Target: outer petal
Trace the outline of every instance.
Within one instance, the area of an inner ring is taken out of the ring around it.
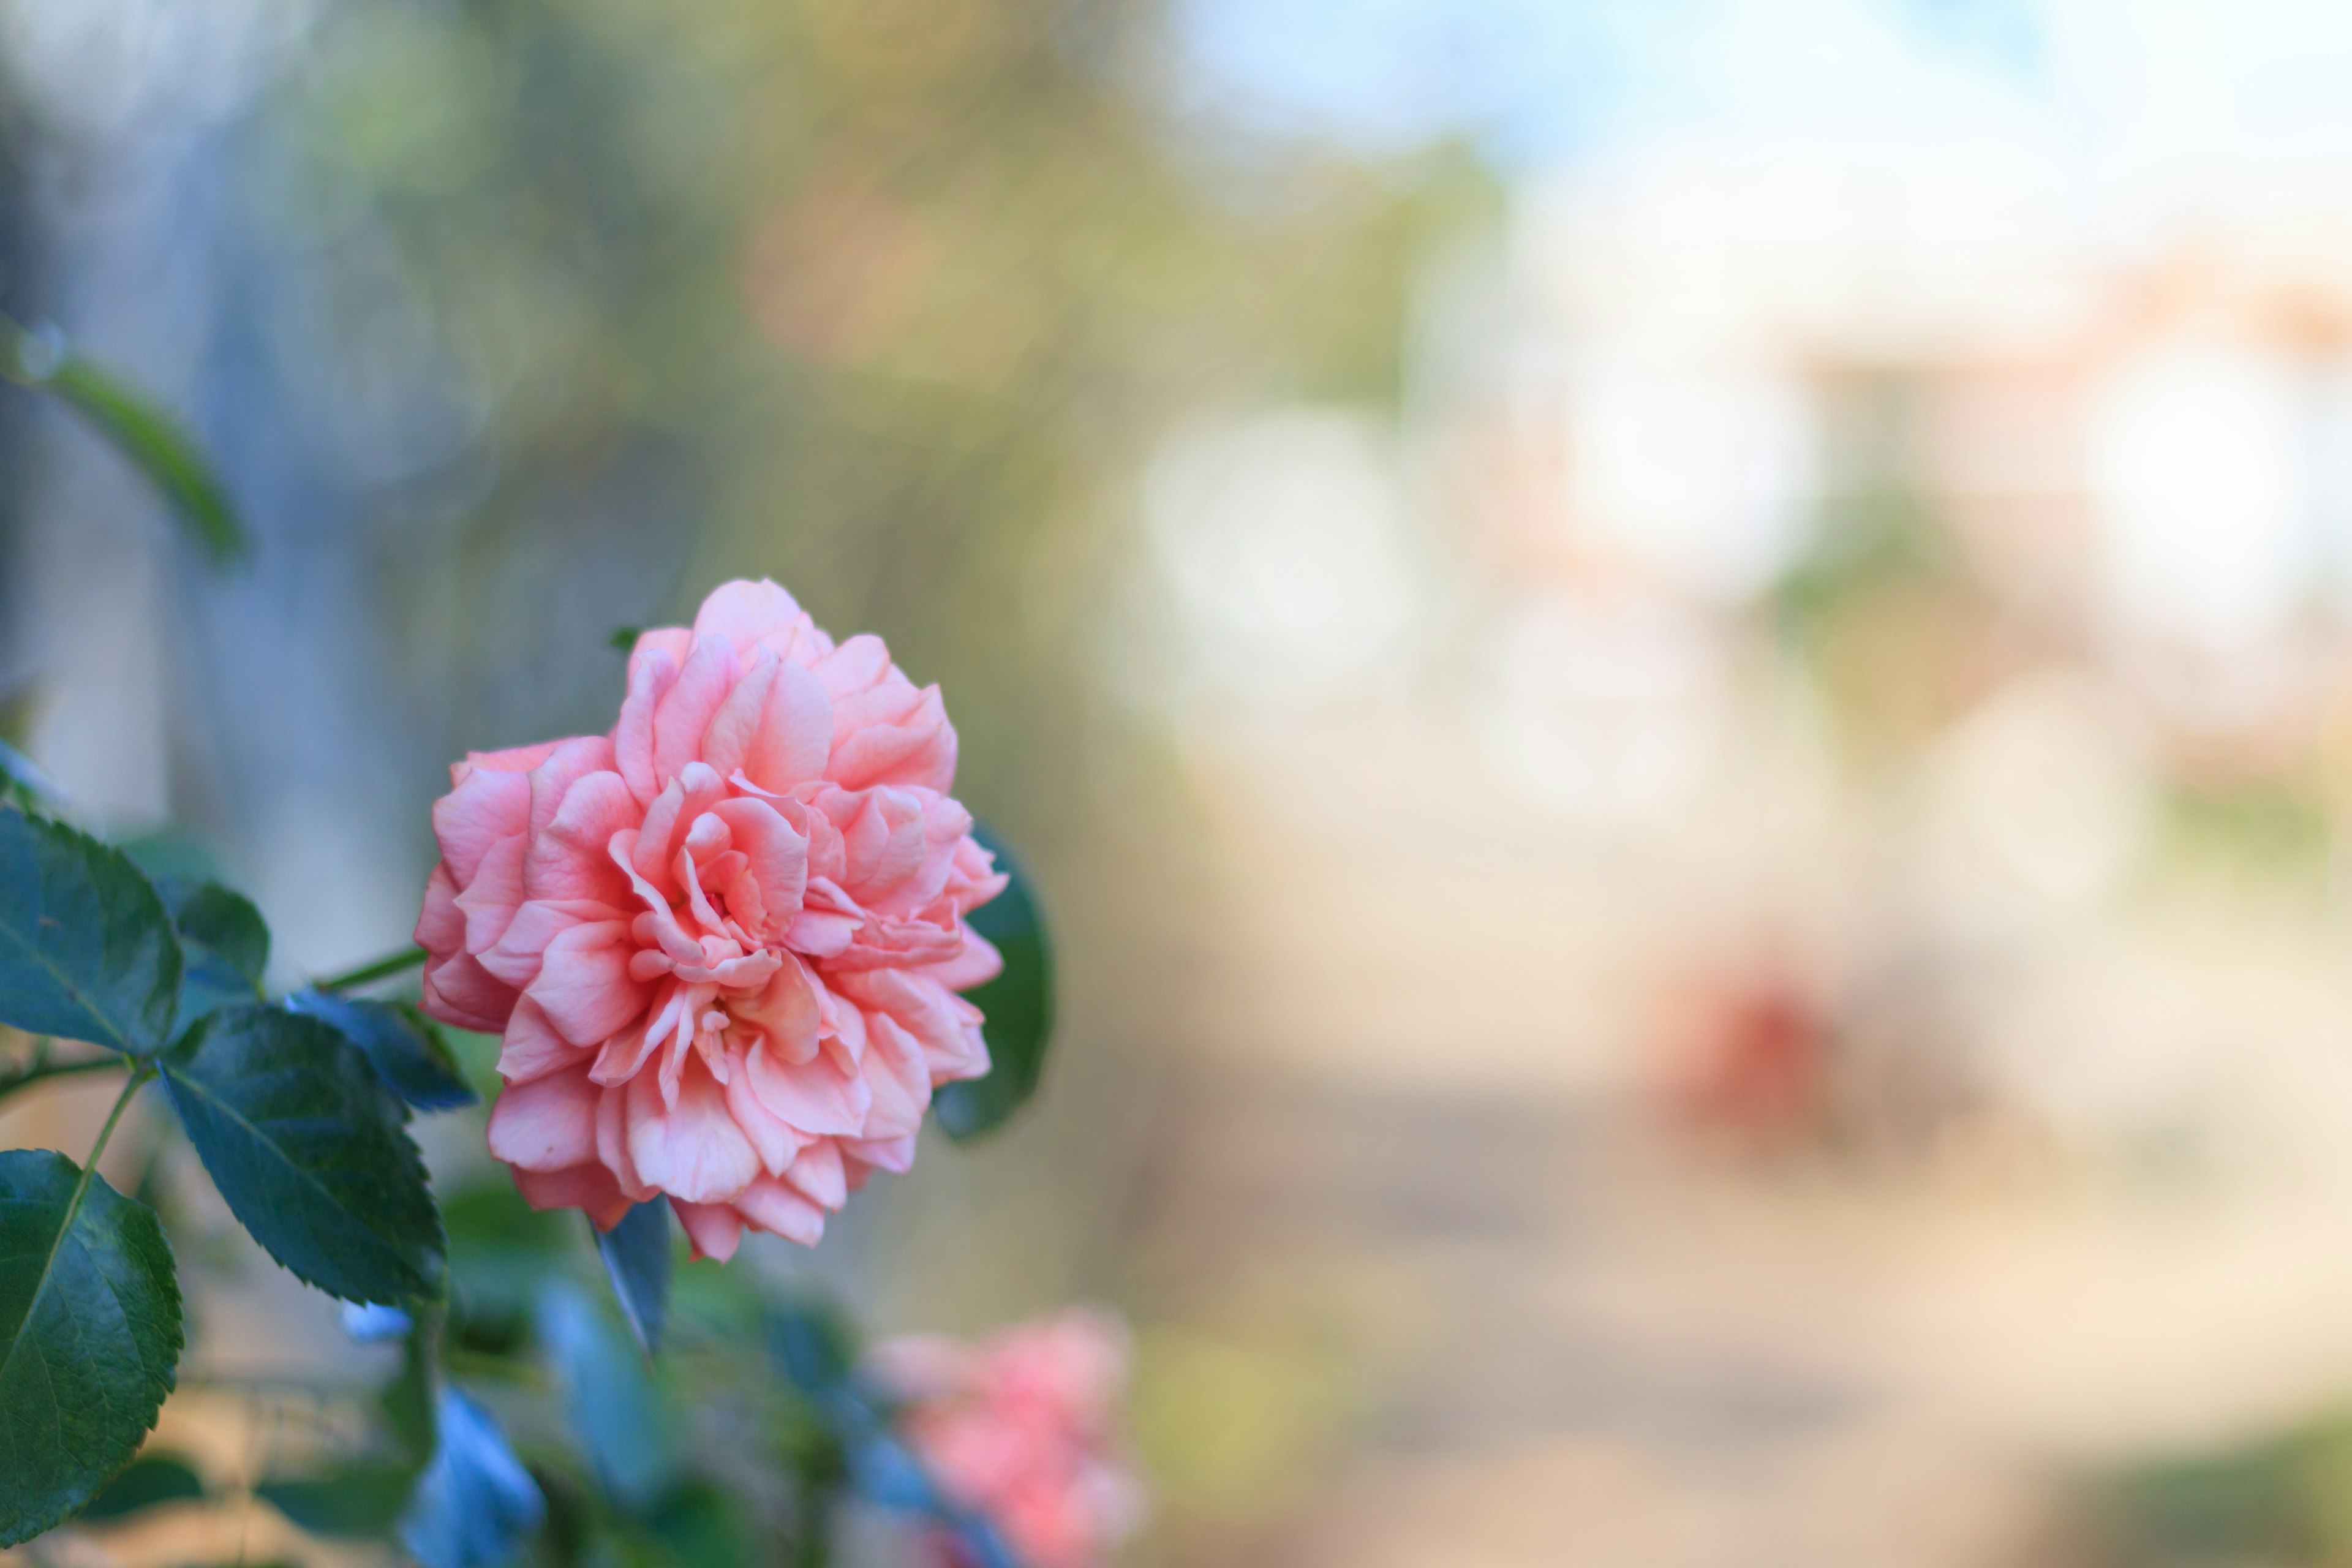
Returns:
[[[488,974],[473,956],[460,952],[447,959],[427,963],[423,974],[424,1008],[429,1015],[458,1027],[487,1033],[502,1032],[516,999],[516,993]]]
[[[463,783],[466,778],[477,770],[520,773],[529,772],[565,742],[558,740],[490,752],[471,752],[462,761],[452,765],[451,773],[453,786]]]
[[[518,1190],[533,1209],[579,1208],[586,1211],[598,1229],[612,1229],[633,1205],[610,1171],[602,1165],[591,1163],[554,1172],[540,1172],[516,1167],[511,1170]]]
[[[831,697],[837,700],[866,690],[887,678],[892,668],[886,646],[880,638],[866,633],[850,637],[830,652],[814,662],[810,667]]]
[[[495,946],[505,931],[523,897],[522,874],[525,843],[520,834],[501,840],[484,855],[471,881],[456,902],[466,917],[465,947],[478,955]]]
[[[527,997],[519,1000],[508,1023],[498,1063],[498,1072],[509,1086],[525,1083],[551,1074],[585,1067],[590,1059],[588,1053],[556,1033],[536,1004]]]
[[[814,1204],[777,1178],[764,1176],[751,1184],[736,1201],[736,1208],[746,1221],[760,1229],[810,1247],[821,1240],[824,1226],[824,1213]]]
[[[741,764],[747,776],[762,788],[780,793],[824,775],[835,727],[832,705],[821,683],[804,668],[789,662],[782,664],[762,706],[760,723]]]
[[[824,1209],[839,1210],[849,1195],[839,1143],[827,1139],[808,1147],[783,1175],[792,1186]]]
[[[866,1138],[885,1140],[915,1135],[930,1100],[931,1077],[919,1043],[885,1013],[866,1012],[867,1047],[861,1077],[872,1092],[873,1101],[864,1131]]]
[[[459,952],[464,944],[465,913],[457,907],[457,890],[446,864],[437,862],[428,878],[419,919],[414,931],[415,942],[439,958]]]
[[[572,783],[546,828],[533,838],[524,859],[524,889],[530,899],[592,900],[620,907],[631,902],[632,891],[628,879],[612,861],[607,849],[614,833],[640,826],[644,811],[618,773],[599,772],[588,774]]]
[[[910,1171],[916,1155],[917,1136],[910,1133],[889,1138],[855,1141],[845,1145],[845,1159],[852,1166],[847,1172],[849,1188],[854,1191],[863,1185],[868,1167],[900,1174]]]
[[[499,841],[527,831],[530,811],[529,779],[520,773],[477,768],[431,808],[435,834],[454,882],[460,889],[470,884],[484,856]]]
[[[703,736],[742,672],[734,652],[723,640],[698,637],[677,679],[659,700],[654,721],[654,764],[657,783],[677,776],[688,763],[698,760]]]
[[[671,626],[647,629],[640,633],[630,650],[632,668],[638,658],[657,652],[668,658],[673,666],[682,666],[691,650],[693,632],[688,627]]]
[[[719,585],[706,597],[698,612],[693,627],[695,636],[720,638],[744,658],[764,635],[791,628],[804,616],[801,607],[788,592],[768,578],[756,581],[737,580]]]
[[[944,793],[952,787],[958,752],[958,738],[946,715],[937,686],[922,689],[912,704],[902,706],[896,692],[885,688],[835,703],[835,740],[825,771],[827,777],[851,789],[887,784],[928,787]]]
[[[499,1096],[490,1116],[488,1142],[491,1153],[503,1162],[528,1170],[552,1171],[593,1162],[595,1157],[595,1116],[598,1092],[582,1071],[557,1073],[508,1087]]]
[[[993,979],[1003,971],[1003,960],[996,949],[984,938],[967,925],[962,928],[963,946],[956,957],[923,968],[919,972],[955,992],[969,991]]]
[[[678,664],[662,647],[645,647],[642,638],[640,651],[632,655],[628,670],[629,687],[613,737],[617,769],[638,803],[649,806],[662,786],[655,762],[655,720],[659,702],[677,679]]]
[[[673,1195],[670,1202],[689,1237],[696,1258],[707,1258],[723,1263],[731,1258],[740,1243],[742,1226],[740,1215],[730,1204],[698,1204],[680,1200]]]
[[[877,1015],[885,1016],[919,1044],[928,1075],[933,1082],[971,1076],[985,1070],[987,1057],[974,1028],[969,1025],[954,994],[936,982],[907,970],[876,969],[832,975],[828,983],[836,993],[858,1004],[867,1014],[869,1026]]]
[[[538,979],[546,948],[561,933],[583,923],[625,919],[629,912],[595,900],[538,900],[520,904],[493,947],[477,955],[485,969],[500,981],[521,991]]]
[[[535,837],[546,829],[572,784],[592,773],[614,771],[615,763],[612,741],[606,736],[581,737],[560,743],[529,775],[530,796],[529,832]]]

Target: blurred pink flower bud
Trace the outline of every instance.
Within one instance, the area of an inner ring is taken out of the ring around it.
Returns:
[[[1119,1321],[1100,1311],[1074,1310],[1005,1331],[976,1346],[927,1335],[886,1341],[870,1352],[867,1368],[883,1386],[907,1402],[900,1426],[910,1447],[949,1497],[992,1522],[1024,1568],[1100,1568],[1141,1520],[1143,1492],[1118,1442],[1118,1413],[1127,1377],[1129,1339]]]
[[[608,1228],[635,1202],[668,1196],[700,1256],[730,1257],[745,1225],[808,1244],[872,1169],[906,1170],[934,1085],[987,1071],[979,1012],[957,994],[993,976],[1001,961],[962,918],[1004,887],[951,788],[957,744],[936,687],[916,689],[870,635],[836,644],[774,583],[733,582],[709,595],[692,626],[644,633],[629,659],[627,694],[612,733],[467,757],[432,816],[443,858],[429,879],[415,939],[428,951],[424,1005],[436,1018],[504,1037],[488,1144],[534,1207],[580,1206]]]

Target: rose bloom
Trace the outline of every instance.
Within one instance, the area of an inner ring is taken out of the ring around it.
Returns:
[[[958,746],[936,688],[913,687],[871,635],[835,644],[780,586],[765,581],[725,584],[705,600],[692,627],[645,632],[629,658],[626,698],[613,732],[467,757],[432,815],[442,858],[429,879],[415,939],[427,951],[423,1005],[446,1023],[504,1036],[488,1142],[533,1207],[578,1206],[608,1228],[635,1203],[667,1195],[700,1256],[730,1257],[745,1226],[809,1244],[872,1169],[907,1170],[934,1085],[988,1070],[979,1011],[956,994],[994,976],[1001,960],[963,918],[1005,886],[950,790]]]
[[[899,1429],[946,1495],[989,1521],[1024,1568],[1100,1568],[1140,1521],[1143,1495],[1118,1445],[1115,1416],[1127,1375],[1128,1340],[1120,1323],[1098,1312],[1076,1310],[1010,1329],[976,1346],[925,1335],[884,1342],[870,1353],[866,1368],[884,1389],[905,1401]],[[937,1542],[942,1563],[961,1563],[951,1541]]]

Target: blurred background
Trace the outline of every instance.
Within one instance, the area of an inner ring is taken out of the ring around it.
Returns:
[[[138,482],[66,419],[0,387],[0,727],[112,829],[181,824],[265,909],[289,979],[397,946],[433,854],[425,810],[459,752],[609,727],[620,689],[614,628],[679,619],[720,578],[772,574],[837,633],[871,629],[946,697],[963,740],[959,795],[1028,854],[1062,942],[1063,1023],[1042,1104],[982,1150],[930,1149],[912,1175],[864,1194],[813,1259],[772,1246],[750,1267],[822,1273],[884,1327],[976,1331],[1076,1298],[1116,1306],[1139,1335],[1132,1430],[1156,1499],[1135,1568],[2320,1564],[2352,1562],[2352,10],[2301,0],[0,0],[0,301],[161,391],[218,457],[259,544],[249,567],[210,574]],[[253,1310],[213,1312],[198,1368],[313,1368],[339,1354],[332,1307],[257,1265]],[[103,1086],[13,1105],[0,1138],[48,1142],[104,1110]],[[446,1181],[482,1158],[461,1124],[432,1149]]]

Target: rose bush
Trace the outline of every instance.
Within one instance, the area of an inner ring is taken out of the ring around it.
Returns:
[[[1006,885],[950,791],[957,743],[936,687],[917,689],[871,635],[835,644],[780,586],[766,581],[728,583],[707,597],[692,626],[643,633],[629,659],[626,696],[612,733],[467,756],[432,815],[442,858],[428,882],[415,939],[428,952],[423,1005],[444,1022],[503,1036],[488,1144],[534,1207],[578,1207],[609,1228],[635,1203],[667,1194],[700,1256],[728,1258],[745,1226],[809,1243],[872,1169],[906,1170],[934,1086],[988,1071],[979,1011],[957,994],[994,976],[999,956],[963,918]]]

